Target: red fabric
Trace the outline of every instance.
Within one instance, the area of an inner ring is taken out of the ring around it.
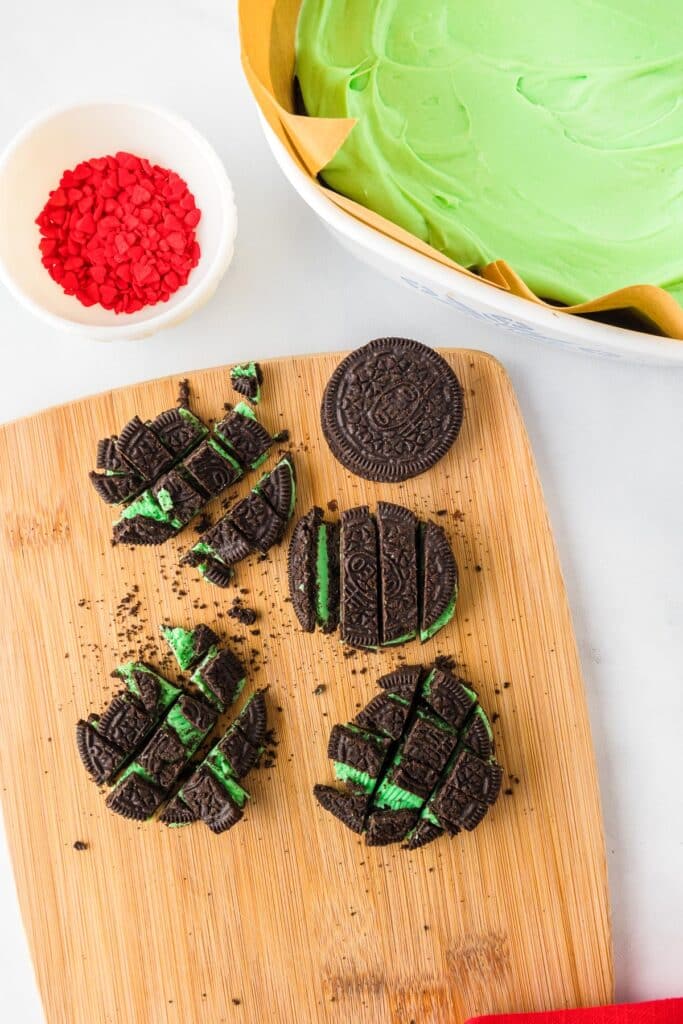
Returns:
[[[531,1013],[521,1013],[478,1016],[470,1019],[466,1024],[683,1024],[683,998],[673,998],[664,1000],[581,1009]]]

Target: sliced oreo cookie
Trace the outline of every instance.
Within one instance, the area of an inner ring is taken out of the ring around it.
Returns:
[[[322,509],[314,507],[299,520],[295,527],[290,541],[288,555],[288,573],[289,591],[295,613],[303,631],[313,632],[316,624],[317,610],[316,568],[318,545],[318,534],[322,519]]]
[[[431,521],[425,524],[421,531],[422,599],[420,638],[424,643],[453,618],[458,592],[458,568],[452,549],[444,530]]]
[[[290,455],[281,459],[270,472],[264,475],[254,488],[282,521],[288,522],[293,514],[296,500],[296,478],[294,464]]]
[[[197,564],[202,561],[206,554],[228,566],[233,565],[247,557],[254,549],[253,545],[235,527],[229,517],[224,517],[205,532],[183,560],[192,561]]]
[[[77,747],[81,760],[86,770],[97,784],[103,784],[110,781],[119,769],[125,759],[125,753],[119,748],[101,735],[93,723],[79,720],[76,727]]]
[[[211,650],[192,675],[191,680],[202,692],[206,698],[222,712],[238,697],[245,683],[245,671],[238,659],[228,649]]]
[[[428,798],[439,780],[439,773],[425,764],[414,759],[403,756],[399,753],[395,758],[378,787],[374,797],[374,803],[377,807],[397,809],[408,808],[420,808]]]
[[[117,450],[117,444],[118,438],[116,434],[98,441],[96,451],[96,469],[107,472],[116,473],[130,473],[130,466],[119,454]]]
[[[368,794],[362,789],[350,789],[343,791],[333,786],[315,785],[313,791],[316,800],[322,807],[337,818],[352,831],[358,834],[363,832],[365,825],[365,816],[368,803]]]
[[[236,720],[237,725],[254,748],[259,749],[264,744],[267,728],[267,709],[264,688],[255,692],[246,703]]]
[[[416,694],[422,675],[422,666],[401,666],[401,667],[379,678],[376,682],[382,689],[396,694],[408,701],[412,702]]]
[[[335,762],[335,770],[340,766],[345,766],[371,779],[378,779],[391,741],[386,737],[375,736],[353,726],[335,725],[331,731],[328,747],[328,757]],[[337,776],[343,781],[359,781],[344,771],[337,772]]]
[[[438,353],[416,341],[399,338],[383,338],[374,340],[347,356],[339,365],[327,384],[321,406],[321,425],[332,454],[348,470],[368,480],[394,482],[408,479],[426,471],[444,456],[458,436],[463,414],[463,392],[457,377],[449,365]]]
[[[458,732],[445,724],[441,724],[435,717],[419,711],[405,737],[403,748],[403,754],[404,758],[427,766],[436,772],[438,777],[445,769],[458,741]]]
[[[258,761],[265,736],[267,725],[264,690],[256,692],[249,700],[238,717],[227,730],[225,734],[216,747],[217,751],[225,757],[235,778],[240,779],[247,775]]]
[[[216,497],[225,489],[235,483],[242,475],[242,469],[234,458],[220,445],[213,438],[209,437],[201,442],[182,462],[183,469],[193,479],[208,498]]]
[[[378,599],[379,595],[378,552],[376,524],[367,507],[362,506],[342,512],[341,521],[341,552],[340,556],[341,594],[341,637],[344,642],[354,647],[378,647],[380,640]]]
[[[112,535],[113,544],[124,544],[134,546],[153,546],[160,545],[176,534],[177,530],[169,523],[160,522],[142,517],[131,519],[124,519],[114,524]]]
[[[200,624],[192,630],[187,630],[181,627],[162,626],[160,632],[171,648],[182,671],[187,671],[194,667],[218,642],[218,636],[211,628],[203,624]]]
[[[261,369],[258,363],[251,361],[233,367],[230,372],[231,383],[234,390],[255,405],[260,402],[263,378]]]
[[[286,521],[281,519],[273,510],[269,504],[256,492],[252,491],[249,495],[235,504],[228,514],[229,521],[242,535],[252,547],[257,549],[263,553],[267,552],[283,535],[286,525]]]
[[[152,817],[164,799],[164,791],[136,772],[131,772],[117,784],[107,797],[106,804],[108,808],[126,819],[138,821],[145,821]]]
[[[408,834],[405,839],[404,848],[411,851],[422,847],[428,844],[443,835],[444,829],[425,818],[421,818],[413,829]]]
[[[472,799],[481,801],[487,804],[493,804],[498,796],[502,780],[502,771],[497,762],[480,758],[467,750],[462,750],[456,759],[444,788],[449,787]]]
[[[160,716],[152,710],[145,708],[141,700],[131,693],[124,692],[114,696],[107,708],[98,719],[97,730],[106,740],[114,744],[126,755],[133,753],[144,739]]]
[[[208,428],[186,407],[177,407],[164,411],[148,424],[150,428],[165,447],[177,458],[182,458],[208,434]]]
[[[185,802],[179,795],[176,795],[167,805],[159,819],[164,824],[170,826],[182,826],[190,824],[198,820],[198,816]]]
[[[381,594],[382,641],[384,645],[399,644],[412,639],[417,635],[418,625],[417,520],[413,513],[401,506],[385,502],[379,502],[377,508]]]
[[[116,451],[119,457],[132,467],[144,480],[151,481],[169,468],[173,460],[173,455],[158,438],[153,430],[136,415],[126,425],[121,431],[116,444]]]
[[[384,846],[394,843],[402,842],[414,827],[418,818],[418,812],[411,809],[401,809],[397,810],[386,809],[374,811],[368,815],[366,826],[365,841],[367,846]]]
[[[202,820],[213,833],[220,834],[234,826],[242,818],[242,806],[235,797],[235,792],[244,793],[235,783],[229,791],[206,764],[201,764],[182,788],[182,798],[197,818]]]
[[[182,525],[186,525],[199,512],[206,500],[203,494],[184,477],[178,469],[172,469],[160,477],[150,488],[160,507],[171,519],[179,521]]]
[[[390,693],[381,693],[374,696],[371,700],[353,719],[353,724],[364,730],[389,737],[393,740],[399,740],[405,727],[410,710],[410,702]]]
[[[186,762],[185,748],[181,740],[173,729],[167,726],[162,726],[153,735],[137,758],[137,764],[143,769],[145,776],[164,790],[172,786]]]
[[[263,460],[272,442],[270,434],[256,418],[251,409],[244,403],[239,403],[225,418],[215,425],[214,432],[218,438],[234,455],[244,469],[257,468]]]
[[[429,706],[435,710],[443,720],[457,729],[461,728],[465,721],[477,704],[477,696],[462,680],[439,668],[435,668],[429,674],[423,686],[422,696]]]
[[[89,477],[91,483],[98,495],[105,503],[113,505],[122,504],[130,500],[139,493],[144,484],[140,476],[134,473],[97,473],[91,470]]]
[[[213,559],[209,558],[204,562],[200,563],[198,567],[201,575],[207,582],[224,589],[230,586],[234,575],[232,569]]]
[[[487,762],[494,752],[494,744],[492,728],[484,711],[479,705],[462,732],[462,740],[467,749]]]

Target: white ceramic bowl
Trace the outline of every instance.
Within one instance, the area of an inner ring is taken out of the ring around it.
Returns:
[[[183,320],[210,298],[227,268],[233,255],[237,218],[232,187],[220,159],[206,140],[184,119],[157,107],[120,102],[95,102],[49,111],[29,123],[11,142],[0,158],[0,278],[17,299],[43,320],[73,334],[102,341],[139,339]],[[203,215],[196,230],[202,256],[187,281],[167,302],[149,306],[133,314],[117,314],[98,305],[85,308],[75,297],[65,295],[40,262],[40,233],[35,221],[51,190],[57,187],[61,172],[88,158],[111,154],[119,150],[130,151],[178,173],[186,181]]]
[[[265,120],[261,118],[263,129],[279,166],[296,191],[317,214],[341,244],[361,260],[388,276],[468,317],[494,325],[520,336],[612,359],[624,359],[645,364],[683,364],[683,342],[649,334],[614,327],[539,306],[529,301],[506,293],[486,283],[460,274],[408,248],[357,220],[328,199],[298,167]]]

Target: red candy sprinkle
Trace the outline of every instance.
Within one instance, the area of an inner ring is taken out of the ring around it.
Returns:
[[[131,313],[159,302],[164,302],[187,281],[200,256],[195,229],[202,215],[184,180],[173,171],[151,164],[145,159],[123,151],[113,156],[93,158],[62,174],[58,188],[51,192],[46,204],[36,220],[42,237],[39,245],[42,263],[66,294],[73,295],[85,306],[99,304],[118,313]]]

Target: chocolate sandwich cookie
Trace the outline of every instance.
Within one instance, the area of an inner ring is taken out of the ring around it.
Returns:
[[[268,432],[256,418],[254,413],[246,404],[241,402],[222,420],[214,426],[214,432],[220,441],[236,458],[244,470],[257,468],[263,462],[272,443],[272,438]]]
[[[259,493],[252,491],[249,495],[236,503],[229,512],[228,517],[231,524],[245,539],[251,546],[264,554],[281,538],[286,527],[286,520],[281,519]]]
[[[181,458],[188,454],[208,433],[208,427],[186,407],[176,407],[162,412],[148,424],[150,429],[169,452],[176,458]]]
[[[186,671],[190,670],[218,644],[218,637],[212,629],[203,623],[190,630],[179,627],[162,626],[160,632],[171,648],[181,670]]]
[[[97,443],[96,468],[101,472],[90,471],[89,477],[94,488],[102,500],[109,504],[121,504],[133,498],[144,488],[145,482],[118,453],[117,446],[118,437],[115,435],[102,439]]]
[[[458,569],[452,549],[444,530],[432,522],[427,522],[421,529],[422,603],[420,637],[423,643],[429,639],[453,618],[458,594]]]
[[[418,621],[417,521],[412,512],[401,506],[381,501],[377,507],[377,518],[379,537],[379,553],[381,588],[382,645],[395,645],[409,641],[417,635]]]
[[[139,545],[155,545],[163,543],[177,532],[183,525],[180,519],[170,513],[164,511],[152,491],[148,489],[123,509],[118,521],[113,525],[113,543],[118,544],[123,543]]]
[[[281,520],[288,522],[293,514],[296,501],[296,474],[293,458],[289,455],[283,457],[270,472],[263,475],[253,489],[264,499],[273,511]]]
[[[174,460],[173,454],[159,439],[153,429],[135,415],[122,430],[116,443],[117,455],[146,481],[152,481],[171,466]]]
[[[102,471],[110,473],[127,473],[132,472],[129,465],[118,453],[117,449],[118,435],[113,435],[98,441],[96,451],[96,469]]]
[[[190,778],[181,788],[166,809],[161,819],[167,825],[180,826],[200,819],[215,833],[223,832],[240,820],[248,794],[237,782],[246,775],[257,762],[265,737],[267,721],[264,691],[257,691],[249,700],[240,714]]]
[[[206,502],[204,494],[186,478],[179,469],[175,468],[162,475],[152,486],[150,490],[160,508],[171,520],[186,525],[200,510]]]
[[[379,679],[382,691],[346,725],[337,725],[332,729],[328,751],[336,776],[346,787],[315,786],[314,793],[318,803],[354,831],[365,834],[366,845],[383,845],[400,841],[410,851],[426,845],[445,832],[452,834],[476,828],[498,796],[503,772],[494,755],[493,737],[488,720],[473,690],[443,669],[405,666]]]
[[[348,470],[368,480],[395,482],[419,475],[429,469],[445,455],[458,436],[463,417],[463,392],[457,377],[446,361],[436,352],[416,341],[399,338],[383,338],[372,341],[349,355],[339,364],[326,387],[321,408],[321,425],[332,454]]]
[[[136,752],[180,694],[180,690],[143,663],[130,662],[116,670],[115,674],[126,682],[127,689],[116,694],[102,715],[90,715],[87,721],[80,720],[76,727],[78,751],[85,768],[98,784],[108,783]]]
[[[107,798],[107,806],[118,814],[136,820],[145,820],[152,816],[187,764],[215,724],[217,717],[216,711],[199,699],[183,694],[170,709],[160,725],[131,764],[125,770]]]
[[[361,506],[341,513],[341,541],[340,564],[341,586],[341,636],[343,641],[354,647],[377,647],[380,641],[378,603],[379,597],[379,583],[376,524],[367,507]]]
[[[318,555],[318,537],[323,515],[322,509],[314,506],[296,525],[292,534],[288,554],[288,574],[289,590],[294,610],[301,627],[307,632],[314,632],[317,615],[317,600],[316,567]]]
[[[234,366],[230,372],[232,388],[255,405],[259,403],[261,398],[261,386],[263,382],[262,372],[258,363],[252,361],[247,363]]]
[[[212,646],[193,674],[191,680],[201,691],[206,698],[222,712],[235,701],[243,689],[246,679],[245,672],[243,666],[231,651]]]
[[[209,437],[202,441],[182,462],[183,470],[205,495],[207,500],[217,496],[225,489],[231,486],[241,478],[243,472],[241,466],[231,453],[226,450],[215,438]]]

